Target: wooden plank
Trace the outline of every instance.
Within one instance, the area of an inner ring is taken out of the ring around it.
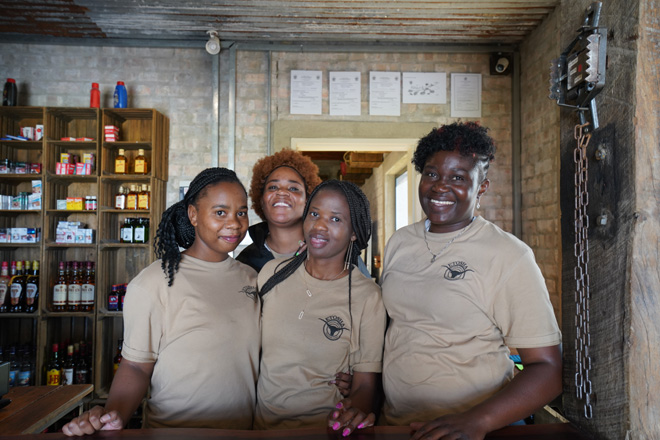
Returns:
[[[6,397],[12,400],[11,404],[0,411],[0,431],[5,435],[39,433],[70,411],[81,404],[83,398],[92,392],[93,388],[91,384],[52,387],[44,386],[17,388],[12,388]]]

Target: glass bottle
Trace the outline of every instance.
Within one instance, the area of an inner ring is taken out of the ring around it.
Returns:
[[[72,264],[72,269],[67,288],[67,302],[69,311],[79,311],[81,306],[82,284],[80,277],[78,262],[74,261]]]
[[[120,243],[132,243],[135,241],[133,240],[134,234],[134,230],[132,222],[132,218],[125,218],[123,224],[120,228]]]
[[[130,210],[134,210],[138,209],[138,205],[137,204],[138,200],[138,196],[136,186],[137,185],[134,184],[130,185],[130,189],[126,197],[126,209]]]
[[[116,285],[112,285],[112,288],[110,293],[108,296],[108,310],[111,311],[118,311],[119,307],[119,299],[118,286]]]
[[[146,230],[145,221],[144,223],[145,218],[135,218],[134,239],[134,243],[147,243],[147,238],[145,234]]]
[[[46,384],[50,386],[59,386],[61,383],[61,366],[58,359],[58,344],[55,342],[52,346],[52,352],[51,359],[46,369]]]
[[[23,261],[16,261],[16,275],[12,276],[9,286],[9,290],[11,299],[11,306],[9,311],[13,313],[20,313],[24,311],[26,283],[26,277],[23,268]]]
[[[117,350],[116,354],[113,359],[113,377],[114,377],[118,369],[122,359],[122,353],[121,355],[122,350],[123,340],[119,338],[118,343]]]
[[[144,149],[138,149],[138,154],[134,160],[134,174],[141,174],[143,175],[148,174],[148,167]]]
[[[16,353],[16,347],[11,345],[10,350],[9,358],[8,360],[10,364],[9,383],[10,388],[18,385],[18,378],[20,367]]]
[[[18,386],[30,386],[32,379],[32,363],[30,357],[30,351],[29,346],[26,345],[23,350],[21,359],[20,368],[18,374]]]
[[[67,356],[63,366],[63,370],[62,385],[72,385],[74,381],[74,376],[75,368],[73,354],[73,345],[68,345],[67,350]]]
[[[35,259],[32,263],[32,269],[31,274],[27,276],[26,287],[26,307],[25,311],[29,313],[33,313],[37,310],[38,306],[39,290],[39,261]]]
[[[126,195],[123,187],[121,186],[120,185],[118,192],[115,196],[115,209],[122,209],[120,210],[126,209]]]
[[[10,280],[8,262],[3,260],[0,272],[0,313],[7,312],[10,302],[10,295],[8,295],[9,289],[9,282]]]
[[[67,286],[67,280],[65,266],[65,264],[62,260],[59,264],[58,272],[58,276],[53,287],[53,298],[52,307],[53,311],[60,312],[66,310],[67,294],[68,289]]]
[[[141,186],[141,190],[138,194],[138,208],[136,209],[145,210],[149,210],[150,206],[150,194],[148,190],[147,189],[147,184],[142,184]]]
[[[81,310],[86,312],[92,311],[94,307],[95,295],[95,275],[94,262],[90,261],[86,261],[86,267],[85,274],[83,278],[83,283],[81,289]]]
[[[117,174],[126,174],[127,172],[127,159],[125,155],[125,150],[120,148],[116,157],[115,158],[114,169],[114,173]]]
[[[88,383],[88,368],[85,356],[80,350],[80,344],[76,343],[74,344],[75,364],[74,384],[83,384]]]

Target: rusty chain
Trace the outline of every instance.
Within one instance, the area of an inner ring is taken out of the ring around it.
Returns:
[[[574,129],[574,138],[578,141],[574,151],[575,173],[575,196],[574,227],[575,235],[574,254],[576,258],[576,264],[574,270],[574,277],[576,284],[575,296],[576,310],[575,320],[576,334],[576,347],[575,351],[576,371],[575,377],[576,393],[578,400],[584,400],[584,411],[585,417],[590,420],[593,416],[592,399],[592,383],[590,378],[591,364],[591,358],[589,352],[590,344],[589,303],[590,299],[588,266],[589,260],[588,232],[589,220],[587,209],[589,198],[587,186],[588,176],[588,164],[586,152],[591,134],[586,128],[590,123],[576,125]]]

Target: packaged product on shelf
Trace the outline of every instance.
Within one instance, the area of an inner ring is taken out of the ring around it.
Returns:
[[[69,210],[83,210],[83,198],[81,197],[67,197],[66,202],[66,209]]]
[[[34,140],[34,127],[20,127],[21,135],[29,140]]]
[[[42,205],[41,200],[41,193],[33,193],[28,195],[28,204],[27,209],[30,210],[40,210]]]
[[[76,244],[85,244],[85,233],[83,229],[76,229],[75,232],[75,239],[74,239]]]
[[[95,154],[93,153],[83,153],[83,163],[88,164],[90,165],[90,169],[93,170],[95,169]]]
[[[71,154],[69,153],[60,153],[60,162],[64,164],[67,164],[72,163],[71,160]]]
[[[12,168],[12,162],[8,159],[4,159],[0,160],[0,174],[8,174],[11,172]]]
[[[29,174],[41,174],[41,171],[42,167],[41,163],[30,163],[29,166]]]
[[[119,141],[119,129],[117,126],[111,125],[105,125],[104,128],[105,141],[108,142],[114,142]]]
[[[14,168],[13,172],[16,174],[27,174],[28,168],[27,164],[24,162],[15,162],[14,164]]]
[[[0,228],[0,243],[8,243],[10,238],[10,233],[8,232],[8,228]]]
[[[93,142],[94,140],[94,138],[82,137],[74,139],[79,142]]]
[[[65,199],[60,199],[56,200],[56,209],[59,210],[66,210],[67,208],[67,200]]]
[[[42,192],[42,181],[40,180],[32,180],[31,182],[32,192],[33,194]]]
[[[36,124],[35,127],[35,140],[38,141],[42,139],[43,137],[43,132],[44,128],[43,124]]]
[[[59,140],[69,142],[75,142],[76,140],[76,138],[74,137],[63,137]]]

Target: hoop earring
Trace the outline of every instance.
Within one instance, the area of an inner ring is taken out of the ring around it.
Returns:
[[[354,241],[350,241],[348,249],[346,255],[345,261],[344,270],[348,270],[351,264],[352,254]]]

